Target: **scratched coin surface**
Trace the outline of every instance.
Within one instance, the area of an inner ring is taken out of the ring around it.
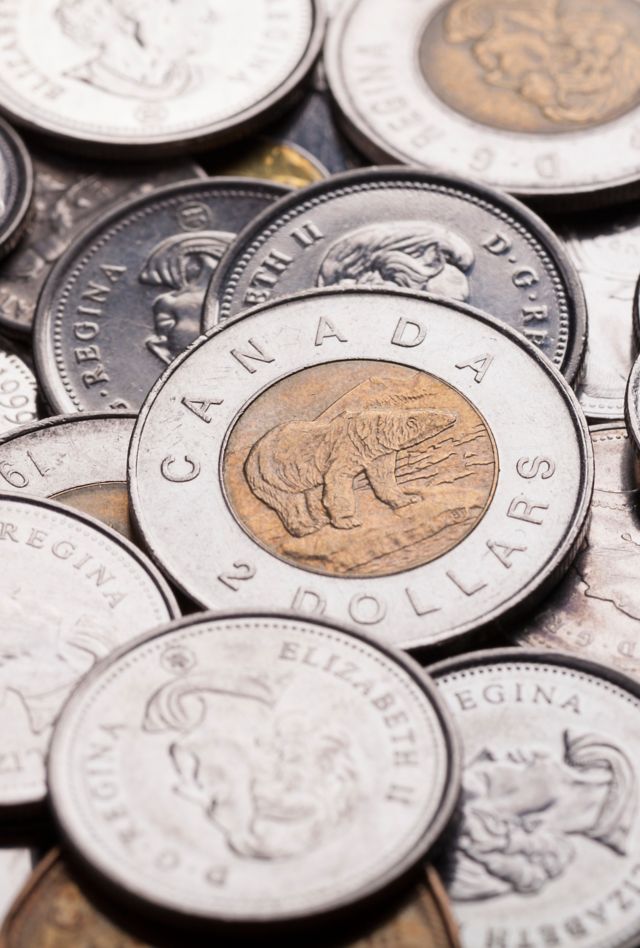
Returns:
[[[0,119],[0,257],[11,251],[20,238],[29,220],[29,213],[33,196],[34,176],[31,158],[22,140],[6,122]]]
[[[3,819],[32,812],[43,802],[45,794],[44,762],[55,718],[80,678],[117,646],[177,615],[177,605],[166,583],[148,560],[123,538],[91,518],[51,501],[0,494],[0,540],[3,566],[0,577],[0,597],[3,633],[0,649],[0,719],[2,723],[4,763],[0,772],[0,813]]]
[[[640,174],[640,143],[637,130],[640,104],[640,5],[636,0],[547,0],[541,3],[530,0],[398,0],[390,22],[388,0],[351,0],[330,26],[325,61],[331,88],[346,128],[358,146],[376,161],[393,159],[447,169],[532,198],[572,197],[586,204],[617,197],[616,189],[636,184]]]
[[[11,119],[61,140],[71,148],[99,154],[109,153],[157,155],[216,145],[247,134],[287,104],[314,63],[322,37],[323,20],[314,0],[248,0],[236,4],[214,0],[131,0],[125,4],[117,0],[1,0],[0,11],[6,41],[0,60],[0,107]]]
[[[133,198],[168,183],[204,175],[198,166],[186,161],[150,166],[143,164],[132,169],[71,159],[35,149],[30,145],[34,169],[34,204],[28,230],[14,250],[0,265],[0,325],[13,333],[27,333],[31,331],[37,299],[45,280],[53,265],[84,227],[108,207],[125,198]]]
[[[577,273],[557,238],[537,216],[518,202],[494,190],[444,175],[396,167],[356,171],[334,177],[300,193],[288,195],[248,225],[216,272],[206,299],[204,318],[205,329],[258,303],[315,287],[403,287],[469,303],[504,320],[539,347],[572,382],[582,366],[586,337],[586,311],[584,297]]]
[[[640,903],[638,881],[640,849],[639,774],[640,733],[636,725],[640,706],[640,684],[617,671],[567,655],[517,650],[495,650],[467,655],[431,668],[460,732],[464,757],[462,811],[440,866],[460,928],[462,945],[542,948],[580,944],[588,948],[636,948],[640,939]]]
[[[35,354],[39,377],[48,403],[58,413],[115,410],[138,410],[147,392],[169,362],[199,335],[202,303],[211,276],[239,230],[270,203],[288,191],[283,186],[261,180],[222,178],[194,180],[167,186],[141,198],[118,205],[88,227],[59,260],[51,272],[38,301],[35,325]]]
[[[13,345],[6,340],[0,338],[0,436],[21,426],[34,421],[38,418],[37,385],[34,374]]]
[[[268,304],[224,325],[185,353],[149,394],[134,431],[129,458],[129,483],[135,521],[152,555],[183,591],[199,604],[214,608],[264,604],[327,615],[370,630],[394,646],[419,647],[467,634],[529,606],[561,576],[584,529],[592,482],[591,448],[584,418],[569,387],[538,350],[497,321],[465,306],[400,290],[352,290],[322,290]]]
[[[122,413],[105,414],[81,414],[54,417],[19,429],[0,438],[0,491],[55,499],[66,505],[89,514],[132,540],[126,479],[127,455],[136,415]]]
[[[84,680],[66,706],[56,728],[48,768],[48,785],[58,825],[67,841],[104,881],[148,908],[163,909],[175,917],[243,924],[295,920],[329,914],[370,897],[417,866],[446,826],[458,797],[457,753],[453,736],[433,685],[415,662],[366,638],[313,619],[257,612],[193,616],[121,650]]]

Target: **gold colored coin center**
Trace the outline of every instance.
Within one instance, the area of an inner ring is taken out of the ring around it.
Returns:
[[[129,514],[129,507],[127,487],[126,483],[111,482],[92,484],[71,488],[54,495],[54,499],[72,508],[88,514],[94,517],[117,531],[128,539],[133,539]]]
[[[291,564],[324,574],[347,576],[386,576],[426,564],[452,549],[476,527],[491,502],[498,471],[498,457],[493,438],[483,417],[461,393],[435,376],[396,364],[363,360],[332,363],[305,369],[274,384],[248,406],[231,431],[223,456],[222,475],[228,503],[241,525],[261,546]]]

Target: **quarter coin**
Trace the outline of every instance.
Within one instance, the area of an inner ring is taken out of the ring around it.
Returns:
[[[7,340],[0,339],[0,436],[38,418],[38,394],[36,380],[32,371],[23,359]]]
[[[534,343],[572,382],[577,378],[583,361],[586,336],[586,306],[577,273],[556,237],[540,219],[520,203],[493,190],[466,181],[413,169],[393,167],[355,171],[331,178],[300,193],[288,195],[249,224],[218,269],[205,302],[205,329],[258,303],[315,287],[401,287],[470,303],[502,319]]]
[[[585,526],[592,486],[591,446],[585,419],[569,386],[537,349],[498,321],[464,305],[401,291],[321,290],[264,305],[202,339],[179,358],[149,394],[134,430],[129,458],[129,479],[134,518],[151,554],[176,584],[197,603],[212,608],[275,606],[328,615],[372,631],[387,642],[407,648],[431,645],[465,635],[530,608],[566,571]]]
[[[636,948],[640,935],[640,903],[636,889],[640,848],[640,814],[638,810],[640,735],[636,722],[640,708],[640,685],[626,676],[597,664],[561,654],[495,650],[468,655],[431,668],[462,736],[464,764],[462,813],[442,863],[449,894],[460,925],[462,944],[470,946],[503,945],[507,948],[583,945],[587,948]]]
[[[131,535],[126,477],[127,455],[136,415],[122,413],[82,414],[54,417],[19,429],[0,438],[0,490],[11,493],[55,499],[64,504],[93,516],[130,539]]]
[[[6,121],[0,120],[0,257],[10,252],[19,240],[28,222],[28,215],[33,195],[33,168],[30,156],[22,140]]]
[[[453,735],[432,684],[415,663],[357,633],[349,634],[322,621],[289,615],[244,612],[195,616],[158,631],[112,656],[79,686],[58,721],[49,760],[49,788],[56,818],[65,839],[98,876],[132,902],[183,921],[216,922],[247,926],[301,920],[337,913],[374,896],[406,875],[427,853],[448,822],[458,795],[457,759]],[[99,765],[93,756],[98,745],[102,751]]]
[[[0,494],[0,539],[3,549],[0,594],[3,633],[0,654],[0,721],[2,725],[4,766],[0,772],[0,816],[7,820],[35,814],[45,799],[44,764],[53,725],[61,707],[82,676],[115,647],[179,614],[168,585],[141,553],[127,541],[93,519],[51,501]]]
[[[0,11],[6,43],[0,59],[0,108],[15,121],[49,135],[67,147],[97,154],[146,155],[150,157],[218,145],[246,135],[289,102],[312,67],[320,47],[324,23],[314,0],[246,0],[236,4],[211,0],[166,1],[98,4],[91,0],[1,0]]]
[[[202,303],[210,277],[237,233],[260,211],[288,190],[274,183],[238,178],[218,178],[190,181],[167,186],[134,201],[122,203],[89,226],[66,251],[50,273],[38,302],[35,327],[35,352],[37,371],[47,400],[55,413],[114,410],[137,411],[151,386],[170,361],[199,335]]]

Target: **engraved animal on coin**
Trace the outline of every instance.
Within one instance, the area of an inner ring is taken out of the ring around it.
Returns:
[[[620,855],[625,855],[627,840],[637,813],[638,797],[637,781],[632,763],[621,748],[592,732],[578,735],[564,731],[562,745],[554,756],[545,750],[513,750],[496,754],[489,748],[479,753],[466,769],[463,794],[464,804],[462,825],[458,839],[450,893],[455,900],[470,901],[495,897],[511,893],[528,894],[540,892],[549,882],[561,876],[577,855],[572,837],[585,837]]]
[[[201,809],[206,819],[220,830],[230,850],[241,857],[264,860],[283,859],[305,853],[322,844],[347,822],[361,802],[364,793],[358,765],[349,735],[292,707],[278,708],[288,682],[272,680],[266,675],[248,673],[234,677],[222,676],[217,683],[210,674],[200,676],[193,672],[166,683],[149,698],[142,727],[148,734],[174,734],[167,749],[173,776],[177,778],[174,793]],[[250,738],[242,739],[248,722],[252,722]],[[245,725],[234,729],[234,720]]]

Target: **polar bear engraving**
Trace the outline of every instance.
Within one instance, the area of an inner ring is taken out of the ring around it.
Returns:
[[[245,477],[254,494],[277,513],[288,532],[295,537],[306,536],[329,524],[338,529],[347,530],[360,526],[353,481],[360,474],[365,474],[373,492],[380,502],[396,509],[422,500],[422,494],[404,490],[396,481],[396,457],[399,450],[410,448],[440,434],[455,424],[457,416],[450,412],[419,408],[377,407],[345,412],[330,420],[320,417],[310,421],[294,421],[278,425],[265,434],[251,449],[244,465]]]

